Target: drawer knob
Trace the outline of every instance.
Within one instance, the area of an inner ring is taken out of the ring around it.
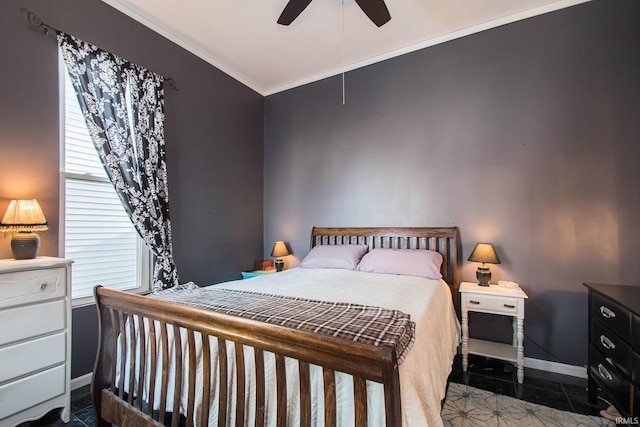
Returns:
[[[509,304],[503,304],[504,307],[514,309],[515,307],[515,305]]]
[[[472,300],[468,301],[470,302],[470,304],[478,305],[481,303],[478,301]]]
[[[602,364],[598,364],[598,370],[601,376],[605,379],[610,381],[614,380],[612,376],[608,371]]]
[[[612,310],[605,306],[601,306],[600,309],[600,311],[603,317],[608,318],[612,318],[616,317],[616,314]]]
[[[609,339],[604,335],[602,335],[601,334],[600,339],[602,346],[609,350],[612,350],[616,348],[615,344]]]
[[[48,286],[46,282],[42,283],[40,286],[40,290],[45,290],[47,287]]]

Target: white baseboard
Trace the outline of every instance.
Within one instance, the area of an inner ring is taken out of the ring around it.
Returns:
[[[587,378],[587,371],[585,366],[578,366],[549,361],[540,359],[529,358],[525,357],[525,367],[556,373],[583,378]]]
[[[71,379],[71,390],[75,390],[91,383],[92,377],[92,372],[87,373],[87,374]]]

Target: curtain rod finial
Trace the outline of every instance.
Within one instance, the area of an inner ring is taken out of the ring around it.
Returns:
[[[58,31],[43,22],[37,15],[29,10],[23,7],[19,10],[27,15],[27,19],[30,25],[36,29],[42,31],[47,36],[51,30]]]
[[[169,78],[165,78],[165,82],[172,88],[177,91],[179,91],[179,89],[176,84],[174,79],[170,77]]]

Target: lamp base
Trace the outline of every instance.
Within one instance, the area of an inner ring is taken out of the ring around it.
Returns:
[[[38,235],[34,233],[20,232],[16,232],[12,238],[11,243],[11,247],[13,255],[16,260],[32,259],[36,257],[39,251],[40,243],[40,239]]]
[[[476,274],[479,286],[489,286],[489,284],[491,277],[491,273],[489,268],[485,267],[478,267]]]
[[[276,271],[279,272],[283,270],[284,266],[284,262],[281,258],[277,258],[275,262]]]

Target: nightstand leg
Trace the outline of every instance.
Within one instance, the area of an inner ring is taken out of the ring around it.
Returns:
[[[512,320],[512,331],[513,329],[512,338],[512,343],[513,347],[517,347],[518,343],[517,332],[517,317],[514,316]]]
[[[524,339],[523,324],[523,319],[517,317],[517,358],[518,370],[517,375],[518,379],[518,383],[522,384],[524,379],[524,350],[523,343]]]
[[[462,309],[462,363],[463,371],[467,372],[468,364],[468,312],[466,309]]]

